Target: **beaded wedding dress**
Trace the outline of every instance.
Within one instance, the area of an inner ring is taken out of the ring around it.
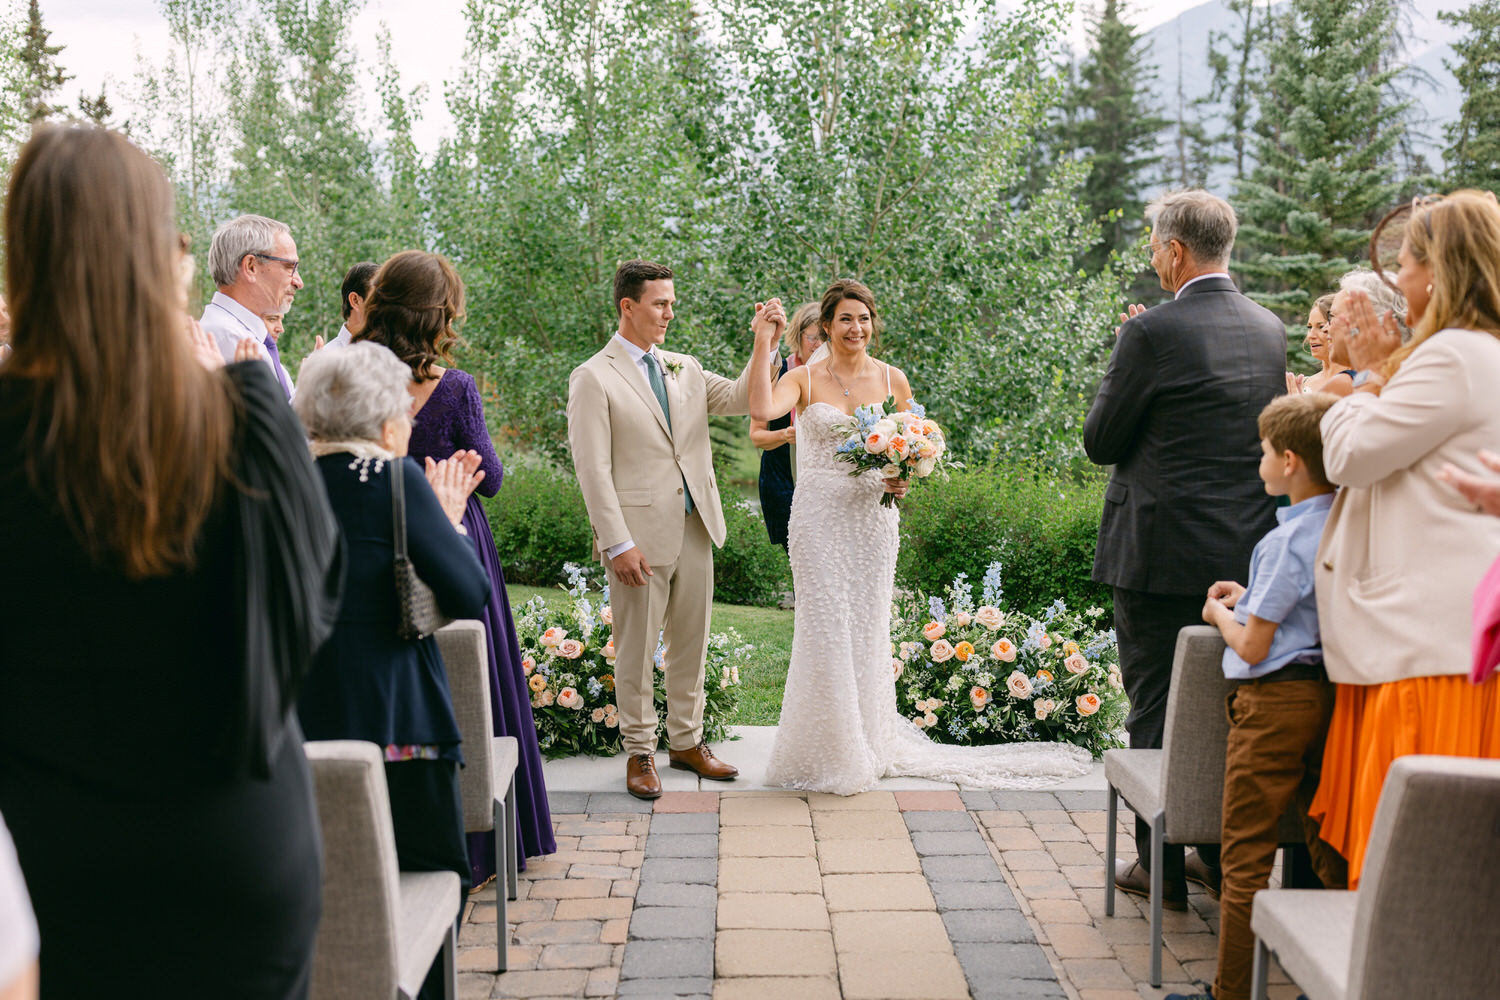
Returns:
[[[851,477],[849,466],[833,457],[845,435],[838,429],[850,418],[833,405],[816,401],[798,416],[798,470],[789,528],[789,547],[795,590],[794,638],[781,715],[766,778],[768,784],[847,795],[869,789],[883,776],[923,777],[978,788],[1038,789],[1088,772],[1090,755],[1078,746],[1044,743],[962,747],[935,743],[897,712],[889,625],[898,541],[898,509],[879,505],[883,482],[874,471]]]

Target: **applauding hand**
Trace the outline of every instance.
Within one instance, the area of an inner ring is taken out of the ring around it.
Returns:
[[[1453,487],[1478,510],[1500,517],[1500,479],[1486,478],[1468,473],[1451,464],[1445,464],[1438,473],[1438,478]],[[1500,456],[1487,450],[1480,450],[1477,457],[1482,464],[1492,471],[1500,473]]]
[[[450,522],[458,527],[461,523],[468,498],[486,476],[479,467],[482,460],[478,453],[472,450],[461,451],[437,463],[430,456],[425,459],[425,475]]]
[[[1348,295],[1347,321],[1344,336],[1352,366],[1359,371],[1372,370],[1385,361],[1401,345],[1401,336],[1394,313],[1388,311],[1378,318],[1367,293],[1361,290],[1349,290]]]
[[[211,336],[202,329],[198,321],[190,317],[186,317],[187,333],[194,357],[207,369],[211,371],[222,368],[225,364],[222,354]]]
[[[1127,308],[1127,312],[1119,315],[1121,325],[1138,316],[1146,311],[1146,307],[1142,304],[1130,304]],[[1121,327],[1117,326],[1115,329],[1115,336],[1119,335]]]

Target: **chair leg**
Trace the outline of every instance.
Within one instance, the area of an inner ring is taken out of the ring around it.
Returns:
[[[516,782],[513,772],[504,802],[505,810],[505,834],[507,845],[507,867],[506,871],[508,898],[515,901],[518,897],[519,851],[517,841]]]
[[[456,961],[457,926],[450,926],[442,950],[443,974],[443,990],[445,1000],[457,1000]]]
[[[1253,956],[1251,1000],[1267,1000],[1268,978],[1268,963],[1269,953],[1263,941],[1257,934]]]
[[[509,942],[507,892],[503,880],[509,864],[508,838],[504,836],[502,825],[505,821],[506,811],[502,802],[496,800],[493,804],[495,825],[496,877],[495,884],[498,971],[502,973],[508,970],[508,946]]]
[[[1161,955],[1163,940],[1163,898],[1164,812],[1159,812],[1151,820],[1151,852],[1150,891],[1151,926],[1151,954],[1150,985],[1158,988],[1161,983]]]
[[[1105,914],[1113,917],[1115,908],[1115,862],[1117,850],[1117,810],[1118,792],[1111,784],[1108,790],[1105,872]]]

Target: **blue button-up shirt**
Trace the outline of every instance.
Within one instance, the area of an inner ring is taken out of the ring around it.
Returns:
[[[1278,526],[1265,535],[1254,549],[1246,591],[1233,610],[1236,621],[1245,626],[1251,615],[1278,624],[1267,657],[1253,667],[1229,647],[1223,655],[1223,668],[1227,679],[1253,679],[1262,677],[1290,664],[1323,662],[1314,586],[1314,566],[1321,535],[1335,496],[1329,492],[1277,510]]]

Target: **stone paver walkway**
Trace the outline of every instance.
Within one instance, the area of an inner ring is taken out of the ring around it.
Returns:
[[[1075,1000],[1155,1000],[1213,977],[1218,904],[1195,890],[1187,912],[1166,911],[1162,988],[1149,987],[1149,928],[1143,901],[1119,893],[1114,917],[1104,916],[1103,861],[1106,815],[1101,787],[1041,792],[960,791],[929,783],[901,783],[852,797],[739,789],[736,783],[678,783],[653,805],[617,791],[554,791],[551,799],[560,852],[530,862],[510,911],[513,933],[509,972],[495,975],[493,885],[472,896],[460,940],[460,997],[702,997],[717,1000],[1004,1000],[1047,997]],[[1299,991],[1274,969],[1271,1000],[1294,1000]],[[1132,818],[1121,810],[1120,854],[1132,856]]]

